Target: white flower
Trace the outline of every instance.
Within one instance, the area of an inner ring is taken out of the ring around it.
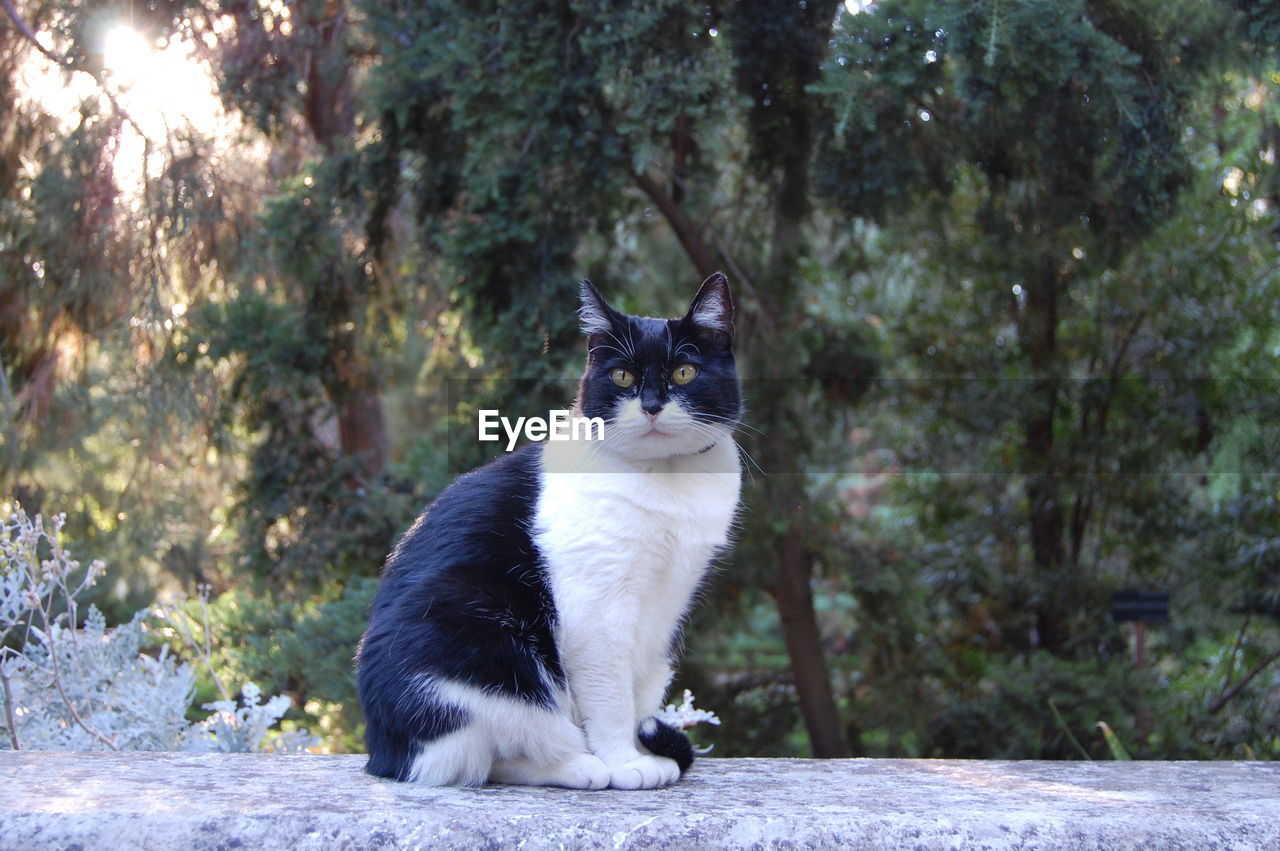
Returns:
[[[657,715],[658,719],[678,729],[686,729],[701,723],[706,723],[717,726],[721,725],[721,720],[711,711],[694,708],[694,696],[690,690],[684,689],[680,706],[669,704]]]

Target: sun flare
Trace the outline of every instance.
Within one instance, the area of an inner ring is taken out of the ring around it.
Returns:
[[[161,141],[176,129],[187,128],[203,135],[213,134],[224,116],[209,70],[194,57],[194,46],[191,42],[175,38],[163,45],[152,44],[140,33],[124,24],[109,30],[103,44],[104,65],[117,99],[150,140]]]
[[[109,71],[113,82],[123,90],[131,89],[137,82],[145,76],[153,50],[140,33],[127,25],[118,25],[105,35],[103,47],[104,65]]]
[[[88,73],[68,73],[38,54],[30,56],[22,73],[25,94],[69,129],[79,121],[82,101],[109,94],[128,120],[122,126],[113,167],[118,185],[127,195],[139,192],[145,177],[154,176],[163,165],[165,150],[176,137],[209,141],[215,150],[223,148],[235,125],[222,106],[211,71],[195,54],[195,43],[176,34],[159,44],[128,25],[120,24],[104,32],[98,45],[102,58],[102,72],[96,80]]]

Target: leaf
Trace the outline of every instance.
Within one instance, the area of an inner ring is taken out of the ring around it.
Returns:
[[[1096,725],[1102,732],[1106,742],[1114,760],[1121,761],[1129,761],[1132,759],[1118,737],[1105,721],[1099,721]]]
[[[1048,704],[1055,721],[1063,731],[1070,741],[1081,754],[1085,760],[1092,761],[1092,757],[1073,734],[1056,705],[1055,701],[1050,697]]]

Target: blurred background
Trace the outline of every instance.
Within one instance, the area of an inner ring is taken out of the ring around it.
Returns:
[[[480,453],[447,435],[508,386],[523,416],[567,403],[584,356],[576,325],[576,280],[589,276],[622,310],[680,315],[704,275],[723,269],[734,286],[748,415],[741,443],[750,457],[739,540],[693,612],[678,682],[724,722],[693,733],[717,755],[1271,759],[1280,756],[1280,196],[1280,4],[1225,0],[747,0],[716,2],[273,0],[4,1],[0,33],[0,496],[33,512],[64,512],[70,549],[107,565],[91,596],[111,624],[159,601],[205,597],[212,671],[293,698],[289,718],[320,736],[320,751],[362,749],[350,664],[384,555],[421,508]],[[173,632],[153,628],[149,654]]]

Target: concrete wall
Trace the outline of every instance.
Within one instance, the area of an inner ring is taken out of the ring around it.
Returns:
[[[420,788],[365,776],[360,756],[293,756],[0,752],[0,849],[429,848],[1025,848],[1280,849],[1280,763],[1077,763],[891,760],[700,760],[676,787],[648,792],[591,792],[495,786],[478,789]]]

